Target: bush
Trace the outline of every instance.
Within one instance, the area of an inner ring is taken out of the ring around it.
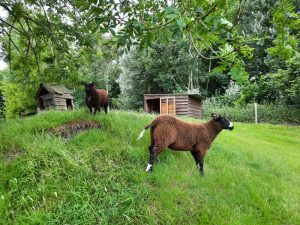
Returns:
[[[241,106],[235,106],[231,107],[227,106],[221,103],[217,98],[213,97],[204,101],[202,108],[203,110],[203,117],[208,120],[211,116],[211,112],[215,112],[215,113],[223,115],[229,118],[233,121],[251,123],[255,122],[254,108],[254,104],[250,104]],[[258,105],[258,122],[260,123],[283,124],[281,123],[294,124],[300,124],[300,109],[292,106],[281,105],[271,104],[266,104],[262,105]]]

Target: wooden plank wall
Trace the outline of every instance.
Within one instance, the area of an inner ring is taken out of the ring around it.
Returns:
[[[50,98],[52,99],[45,100],[44,103],[45,109],[47,110],[51,108],[54,108],[63,110],[67,110],[67,108],[66,99],[58,98]]]
[[[176,108],[176,115],[188,115],[189,110],[188,109],[188,96],[175,96]]]
[[[202,117],[201,108],[201,102],[198,100],[189,96],[188,103],[188,114],[189,116],[198,118]]]

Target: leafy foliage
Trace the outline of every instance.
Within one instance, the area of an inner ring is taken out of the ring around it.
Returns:
[[[118,96],[118,88],[115,82],[115,78],[118,74],[118,70],[113,65],[114,48],[105,47],[105,40],[97,34],[90,32],[93,24],[84,20],[80,12],[67,1],[18,1],[6,0],[0,4],[9,14],[6,20],[2,19],[0,21],[1,25],[2,41],[3,52],[6,53],[5,58],[9,65],[9,73],[4,72],[1,78],[1,87],[2,91],[5,96],[5,115],[9,117],[17,115],[24,110],[31,112],[35,110],[35,104],[34,97],[41,82],[63,84],[73,91],[78,100],[77,105],[81,105],[83,88],[80,82],[93,80],[101,88],[108,88],[114,96]]]
[[[143,107],[143,93],[147,93],[151,94],[158,93],[192,93],[202,95],[203,97],[214,94],[216,92],[224,92],[224,86],[228,85],[229,78],[221,73],[210,78],[207,70],[208,65],[207,65],[197,57],[192,57],[189,53],[189,48],[188,43],[183,42],[179,44],[174,43],[166,45],[156,43],[155,42],[150,50],[146,52],[139,52],[133,49],[127,54],[122,57],[120,61],[120,65],[122,72],[118,80],[121,90],[119,107],[127,109],[138,109]]]
[[[222,62],[223,66],[228,67],[234,66],[236,68],[243,67],[243,57],[251,57],[253,49],[248,47],[243,36],[239,35],[236,31],[235,26],[240,18],[241,8],[245,1],[207,1],[203,0],[199,1],[186,1],[181,3],[176,1],[168,2],[159,0],[153,1],[139,1],[135,2],[127,1],[120,2],[116,1],[105,2],[99,2],[94,5],[92,0],[88,1],[78,0],[77,4],[93,21],[97,21],[101,31],[109,31],[118,38],[118,45],[123,45],[129,50],[132,45],[138,44],[140,49],[146,48],[156,41],[167,43],[173,40],[179,42],[185,40],[189,40],[191,46],[200,57],[207,60],[213,60]],[[247,77],[247,73],[244,72],[239,75],[238,82],[243,82]],[[108,14],[103,13],[107,8],[115,9]],[[240,7],[237,18],[235,18],[235,9]],[[115,31],[119,26],[119,32]]]
[[[62,84],[73,90],[79,106],[83,104],[83,89],[80,82],[93,80],[99,87],[108,89],[114,106],[138,109],[142,104],[142,93],[190,92],[198,93],[205,97],[224,94],[233,80],[241,88],[240,97],[229,104],[246,104],[253,101],[264,102],[280,101],[284,104],[299,104],[297,61],[299,50],[299,4],[293,0],[260,0],[248,1],[244,0],[208,1],[204,0],[194,1],[113,1],[75,0],[62,1],[2,0],[0,7],[8,13],[8,18],[0,18],[1,55],[9,64],[9,72],[2,72],[0,88],[5,100],[4,112],[8,116],[13,116],[24,110],[29,112],[35,109],[33,98],[36,90],[41,82],[46,82]],[[11,91],[13,87],[18,90]],[[123,56],[124,52],[129,54]]]

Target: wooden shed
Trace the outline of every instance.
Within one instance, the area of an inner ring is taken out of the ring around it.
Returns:
[[[144,94],[144,111],[147,112],[152,113],[167,114],[175,116],[178,115],[184,115],[199,118],[202,116],[201,109],[201,96],[196,94]]]
[[[37,104],[37,112],[50,109],[50,108],[54,108],[62,110],[72,110],[74,107],[72,92],[67,89],[66,87],[58,85],[55,85],[42,83],[40,86],[35,98],[36,98]]]

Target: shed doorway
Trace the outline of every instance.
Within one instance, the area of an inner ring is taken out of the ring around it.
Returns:
[[[159,114],[160,112],[160,99],[158,98],[154,99],[151,99],[147,100],[147,106],[149,113],[154,113]]]
[[[72,110],[73,109],[72,100],[70,99],[66,99],[67,108],[68,110]]]
[[[38,102],[39,108],[40,110],[44,110],[45,108],[44,102],[42,98],[43,97],[39,97]]]
[[[166,114],[175,116],[176,114],[176,106],[175,97],[164,97],[160,98],[146,99],[147,108],[147,112],[151,113],[162,114]]]

